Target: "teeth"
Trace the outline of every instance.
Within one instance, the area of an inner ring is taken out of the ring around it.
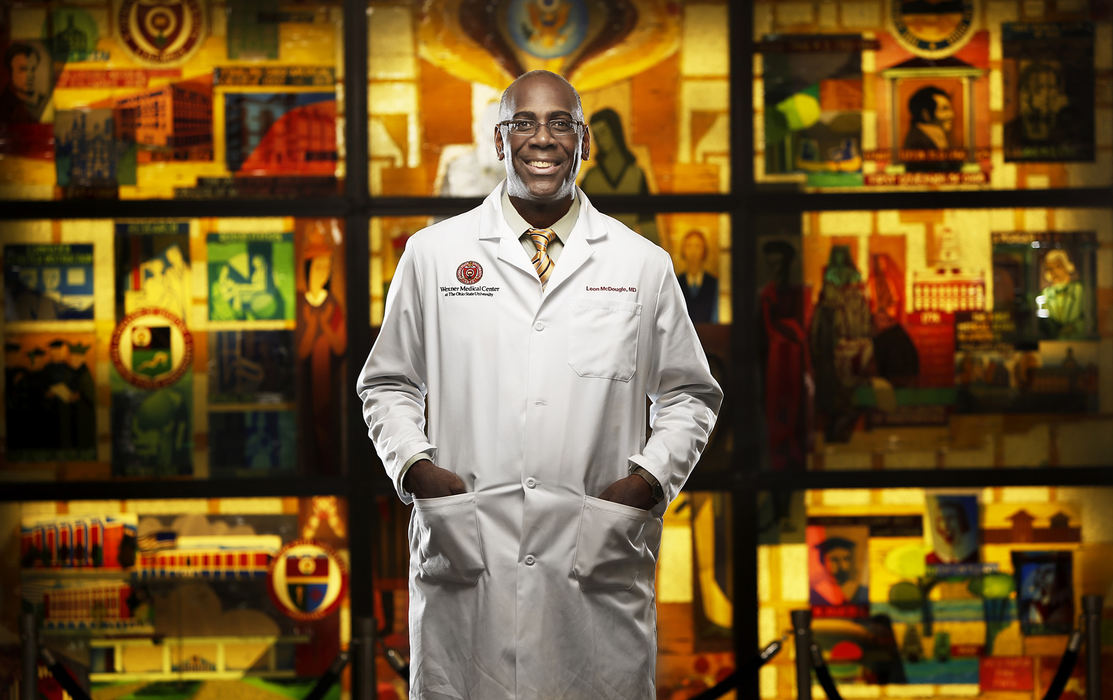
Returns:
[[[549,167],[553,165],[553,163],[545,161],[528,161],[531,166],[542,168]]]

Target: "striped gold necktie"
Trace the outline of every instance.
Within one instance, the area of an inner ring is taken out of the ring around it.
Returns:
[[[554,267],[554,263],[547,253],[547,248],[557,236],[552,229],[538,229],[530,228],[528,233],[537,250],[531,261],[543,286],[548,281]]]

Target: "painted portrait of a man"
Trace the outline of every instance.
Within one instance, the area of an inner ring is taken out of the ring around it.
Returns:
[[[38,41],[17,41],[12,42],[4,52],[4,71],[7,77],[7,82],[0,93],[0,123],[32,123],[40,121],[49,100],[51,80],[51,66],[49,55]]]

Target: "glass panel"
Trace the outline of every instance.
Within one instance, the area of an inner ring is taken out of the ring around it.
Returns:
[[[772,469],[832,469],[1104,465],[1113,451],[1110,416],[1113,398],[1113,328],[1109,324],[1113,290],[1109,245],[1113,240],[1113,217],[1108,210],[998,209],[813,212],[802,217],[765,217],[759,225],[757,268],[760,307],[764,426]]]
[[[4,570],[20,573],[3,587],[4,609],[29,611],[34,617],[40,647],[51,651],[93,698],[146,697],[304,697],[349,642],[347,502],[330,496],[301,498],[203,499],[29,503],[4,507],[5,540],[20,544],[3,550]],[[42,697],[63,697],[45,668],[38,676]],[[0,621],[6,639],[21,639],[14,614]],[[4,662],[7,668],[17,668],[17,650]],[[338,685],[329,697],[339,697]]]
[[[812,637],[821,649],[830,674],[844,697],[915,698],[990,696],[1044,697],[1071,632],[1080,623],[1083,596],[1106,594],[1113,582],[1113,524],[1106,515],[1113,496],[1111,488],[998,487],[972,490],[878,489],[761,493],[762,543],[758,550],[759,632],[761,639],[775,638],[792,629],[791,611],[810,610]],[[793,654],[783,654],[761,669],[762,698],[797,697]],[[1085,686],[1085,662],[1080,658],[1066,687],[1079,694]],[[1101,651],[1108,659],[1111,639],[1105,634]],[[1107,600],[1102,617],[1107,628],[1111,609]]]
[[[735,670],[732,627],[733,561],[730,495],[717,492],[684,492],[671,504],[665,515],[656,578],[658,638],[657,689],[658,698],[690,698],[719,682]],[[380,622],[379,636],[384,650],[377,658],[377,675],[381,698],[406,698],[406,687],[387,657],[395,655],[405,663],[409,658],[407,574],[408,551],[406,528],[411,507],[403,506],[393,495],[376,499],[382,527],[376,545],[376,614]],[[722,697],[733,698],[733,692]]]
[[[0,199],[65,199],[218,198],[337,195],[344,168],[337,119],[343,108],[337,88],[343,78],[341,2],[320,0],[281,8],[264,0],[189,0],[161,5],[129,0],[73,3],[16,1],[8,11],[4,34],[0,37],[7,59],[0,74]]]
[[[1108,46],[1113,25],[1097,3],[963,2],[937,3],[865,3],[849,0],[814,4],[765,0],[755,3],[755,178],[762,183],[785,183],[804,189],[1033,189],[1106,186],[1113,182],[1113,105],[1099,97],[1108,89],[1108,79],[1098,77],[1113,67]]]
[[[500,94],[515,76],[542,67],[563,74],[579,89],[593,138],[592,159],[581,169],[581,184],[588,194],[641,194],[673,192],[724,192],[729,190],[729,82],[726,2],[717,1],[677,3],[649,0],[596,3],[537,4],[507,0],[494,3],[458,2],[428,5],[371,0],[369,18],[370,181],[372,194],[394,196],[486,196],[506,174],[496,157],[492,138]]]
[[[226,477],[305,473],[337,474],[341,471],[345,399],[336,397],[335,387],[342,382],[347,346],[342,222],[330,219],[287,219],[95,220],[3,222],[5,416],[2,423],[7,442],[6,477],[21,479],[99,479],[113,477]]]
[[[717,684],[736,670],[733,635],[733,603],[734,573],[731,499],[729,493],[696,491],[682,493],[666,510],[656,582],[658,623],[657,698],[691,697]],[[722,697],[734,698],[733,692]]]

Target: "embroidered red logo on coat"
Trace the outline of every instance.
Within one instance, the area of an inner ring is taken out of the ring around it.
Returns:
[[[467,261],[459,265],[456,272],[456,276],[459,282],[466,285],[472,285],[480,281],[483,275],[483,270],[480,264],[475,261]]]

